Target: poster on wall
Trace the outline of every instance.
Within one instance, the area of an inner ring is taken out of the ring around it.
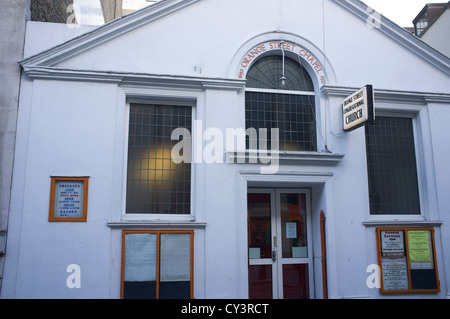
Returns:
[[[401,258],[405,257],[404,236],[404,232],[400,230],[387,230],[381,232],[382,256],[384,258]]]
[[[125,262],[124,271],[124,281],[129,282],[156,282],[156,277],[157,267],[156,263],[157,259],[157,235],[150,233],[135,233],[137,234],[129,233],[131,234],[126,234],[124,264]]]
[[[87,211],[87,201],[88,179],[87,177],[52,177],[51,188],[50,208],[49,217],[49,221],[86,221]]]
[[[381,248],[383,289],[388,291],[409,290],[409,285],[407,264],[404,240],[404,230],[385,230],[381,232]]]
[[[408,237],[409,243],[408,247],[411,265],[411,269],[433,269],[432,255],[430,242],[430,232],[423,230],[408,230]]]
[[[439,279],[436,262],[436,254],[434,240],[434,232],[433,228],[408,228],[386,228],[377,230],[377,238],[379,265],[382,272],[381,281],[381,293],[428,292],[440,292]]]

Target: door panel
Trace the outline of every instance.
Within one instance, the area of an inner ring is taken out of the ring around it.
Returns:
[[[282,243],[282,258],[307,258],[308,254],[306,218],[306,198],[305,194],[298,194],[280,193],[281,225]]]
[[[308,264],[283,264],[283,299],[309,299],[309,283]]]
[[[252,193],[248,195],[248,230],[249,252],[249,258],[254,259],[271,258],[272,248],[271,240],[272,236],[271,208],[272,196],[270,193]]]
[[[312,258],[310,237],[309,194],[306,190],[250,189],[248,193],[248,245],[249,267],[249,298],[309,298],[311,294],[313,277],[310,271],[312,263]]]
[[[272,265],[249,265],[249,299],[273,299],[272,274]]]

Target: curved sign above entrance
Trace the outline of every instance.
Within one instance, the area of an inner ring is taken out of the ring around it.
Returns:
[[[310,52],[306,49],[298,45],[288,41],[282,40],[278,40],[274,41],[268,41],[257,45],[251,48],[243,57],[240,61],[240,64],[238,72],[238,79],[244,79],[247,72],[251,64],[260,56],[265,53],[272,51],[278,51],[282,50],[298,56],[304,60],[314,71],[319,80],[322,85],[326,82],[325,78],[325,74],[322,66],[318,59]]]

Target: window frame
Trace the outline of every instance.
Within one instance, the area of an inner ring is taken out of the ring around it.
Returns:
[[[194,135],[195,129],[194,125],[197,114],[196,106],[197,100],[167,97],[155,98],[150,97],[136,98],[131,97],[126,99],[125,107],[124,126],[123,167],[122,186],[122,198],[121,219],[133,221],[152,220],[181,221],[194,221],[194,196],[193,192],[195,185],[194,178],[196,169],[196,165],[191,165],[190,198],[190,214],[172,214],[136,213],[126,213],[127,191],[128,161],[129,130],[130,124],[130,114],[131,104],[143,104],[167,106],[183,106],[191,108],[191,135],[192,141],[191,160],[191,164],[194,164],[195,145],[194,140]]]
[[[416,165],[417,183],[420,214],[372,214],[370,207],[369,178],[369,168],[367,164],[367,172],[366,176],[367,180],[367,195],[369,205],[368,210],[371,219],[384,219],[388,218],[401,219],[422,219],[429,212],[425,209],[427,206],[426,199],[423,193],[423,184],[425,180],[424,171],[424,161],[423,154],[418,150],[423,149],[423,144],[420,125],[420,114],[421,110],[402,110],[376,109],[376,117],[389,117],[406,118],[411,119],[412,123],[414,150],[416,161]],[[368,163],[366,132],[364,138],[366,162]],[[374,122],[376,124],[376,118]]]
[[[194,230],[122,230],[122,245],[121,252],[122,250],[121,265],[121,279],[120,298],[124,300],[125,258],[125,242],[126,234],[157,234],[156,251],[156,298],[154,299],[159,299],[160,268],[160,243],[161,234],[190,234],[190,299],[194,299],[194,234],[195,234]]]

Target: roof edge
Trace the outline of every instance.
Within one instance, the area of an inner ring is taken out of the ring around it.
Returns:
[[[156,74],[129,72],[101,71],[71,69],[50,67],[30,66],[24,66],[24,72],[32,79],[55,79],[67,81],[76,81],[91,82],[127,85],[147,85],[150,83],[153,85],[160,85],[176,87],[181,85],[183,87],[197,87],[235,90],[239,90],[244,88],[246,80],[211,77],[203,77],[162,74]]]
[[[77,55],[81,54],[101,45],[106,42],[124,35],[138,28],[156,21],[178,11],[204,0],[163,0],[154,4],[112,21],[96,29],[74,38],[61,44],[29,57],[19,62],[22,67],[29,66],[37,66],[54,67],[63,62]],[[403,28],[399,26],[381,14],[380,27],[373,28],[377,31],[380,32],[409,51],[427,62],[441,72],[450,76],[450,58],[435,49]],[[353,15],[364,21],[368,21],[371,17],[372,12],[366,4],[359,0],[329,0]]]
[[[426,61],[436,69],[450,77],[450,58],[429,45],[422,40],[412,34],[404,28],[400,26],[381,14],[380,15],[380,25],[373,28],[376,31],[380,32],[403,47],[411,53]],[[330,0],[353,14],[364,21],[368,21],[371,17],[372,12],[366,4],[359,0]]]

